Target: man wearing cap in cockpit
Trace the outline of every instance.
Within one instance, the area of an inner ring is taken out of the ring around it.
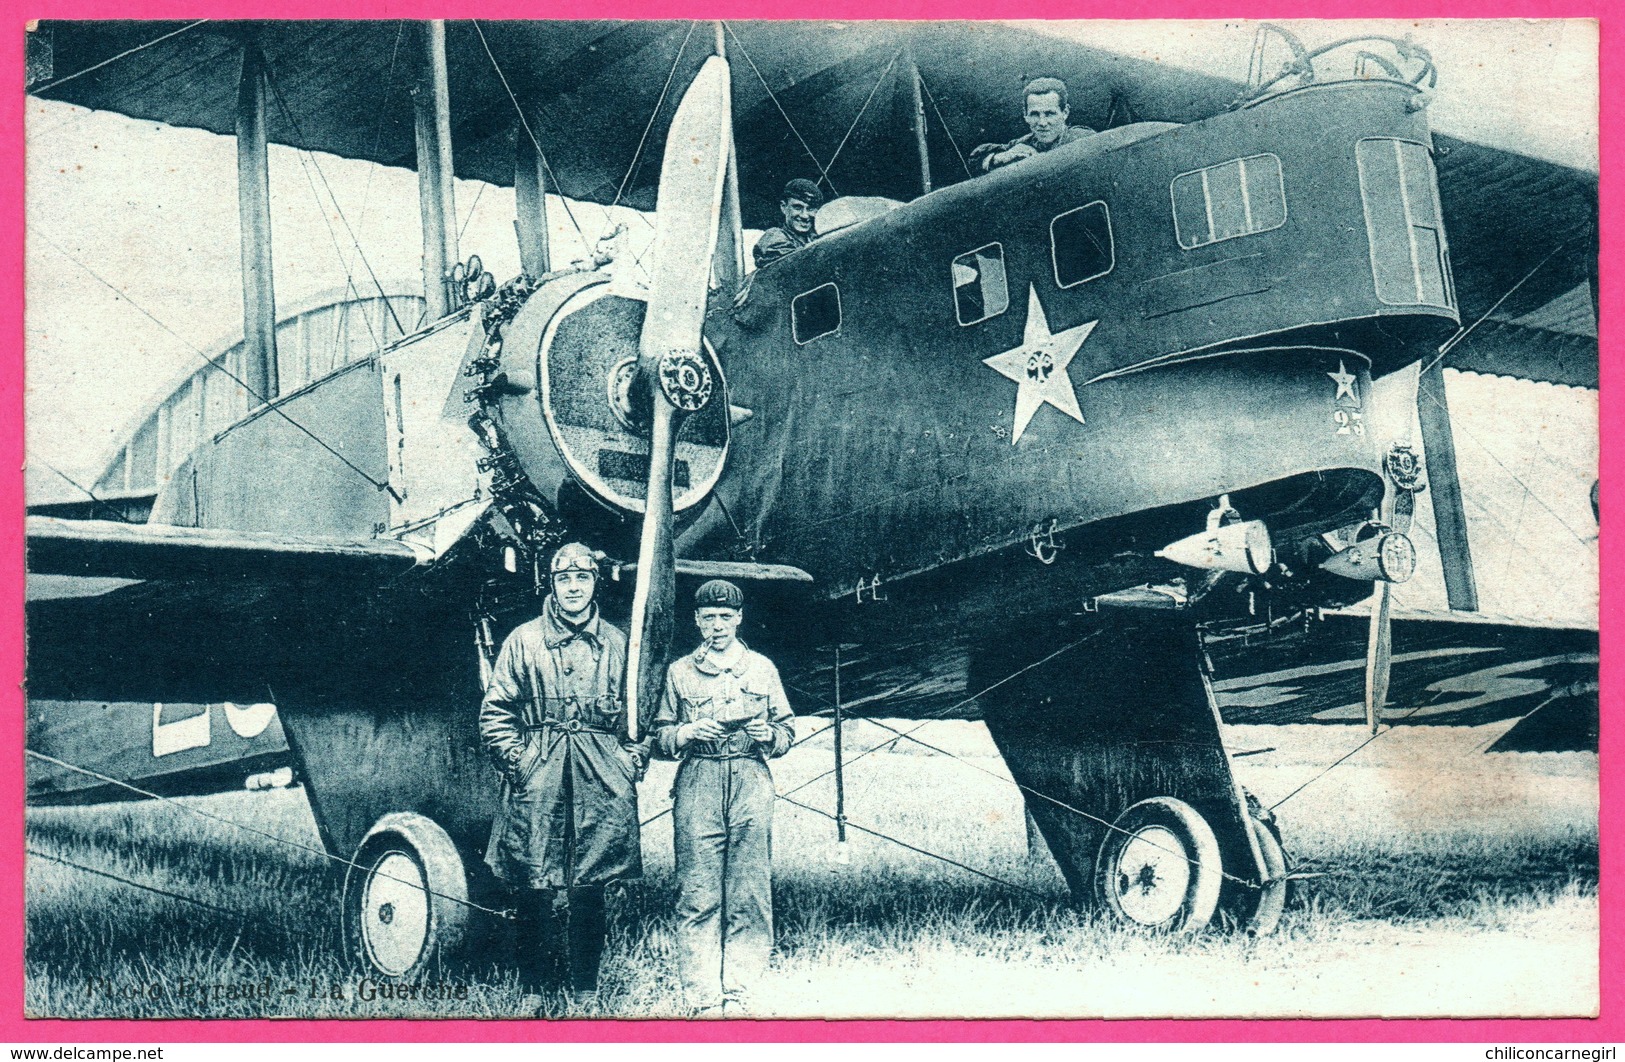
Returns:
[[[678,888],[676,919],[679,970],[686,997],[697,1017],[742,1016],[749,1013],[750,993],[767,964],[773,946],[770,836],[775,790],[766,760],[786,753],[794,740],[794,720],[776,668],[766,657],[747,648],[736,636],[742,618],[743,594],[737,586],[721,579],[702,584],[695,598],[695,619],[702,638],[699,648],[670,665],[663,700],[652,727],[659,752],[682,760],[673,786],[675,859]]]
[[[645,769],[648,748],[627,739],[623,690],[627,636],[601,618],[594,598],[598,580],[597,555],[581,543],[568,543],[555,552],[550,564],[550,591],[538,617],[517,627],[505,640],[491,673],[477,722],[482,745],[503,778],[501,802],[485,859],[495,874],[515,891],[519,918],[522,985],[528,1009],[540,1009],[544,992],[564,987],[576,1012],[596,1011],[599,968],[606,934],[604,885],[642,876],[636,782]]]
[[[788,182],[783,191],[779,205],[783,224],[765,230],[753,249],[753,260],[758,268],[807,246],[816,239],[816,217],[823,203],[823,195],[815,183],[801,177]]]

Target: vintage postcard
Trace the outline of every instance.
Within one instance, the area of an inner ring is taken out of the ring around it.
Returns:
[[[1594,21],[81,21],[43,19],[26,28],[26,1015],[41,1018],[1583,1018],[1599,1014],[1598,681],[1598,24]]]

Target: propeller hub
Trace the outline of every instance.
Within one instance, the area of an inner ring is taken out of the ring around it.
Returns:
[[[667,400],[678,410],[687,413],[697,412],[709,402],[714,390],[714,379],[708,364],[694,352],[681,351],[663,354],[659,360],[657,373],[660,387]]]

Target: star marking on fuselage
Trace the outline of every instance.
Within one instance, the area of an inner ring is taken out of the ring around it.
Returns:
[[[1355,375],[1347,372],[1344,361],[1340,359],[1338,372],[1326,374],[1337,384],[1337,390],[1333,400],[1347,396],[1353,399],[1357,398],[1354,392],[1354,385],[1357,379]]]
[[[1069,365],[1085,341],[1098,324],[1097,320],[1052,333],[1034,286],[1029,284],[1029,311],[1021,345],[983,360],[984,364],[1018,385],[1011,445],[1019,441],[1031,419],[1043,404],[1047,403],[1081,423],[1085,423],[1069,374]]]

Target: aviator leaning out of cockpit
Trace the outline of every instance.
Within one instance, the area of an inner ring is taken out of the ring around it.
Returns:
[[[1029,131],[1011,142],[980,144],[969,156],[969,168],[976,173],[986,173],[1093,135],[1096,130],[1071,124],[1067,84],[1058,78],[1044,77],[1027,82],[1022,93],[1022,112]],[[815,221],[825,199],[816,182],[798,177],[786,183],[778,203],[783,223],[764,231],[752,251],[757,269],[811,244],[819,235]]]
[[[1009,142],[984,144],[974,149],[968,159],[971,171],[984,173],[1082,139],[1095,133],[1091,128],[1069,125],[1069,103],[1067,86],[1061,79],[1045,77],[1028,82],[1022,94],[1023,115],[1030,132]]]

